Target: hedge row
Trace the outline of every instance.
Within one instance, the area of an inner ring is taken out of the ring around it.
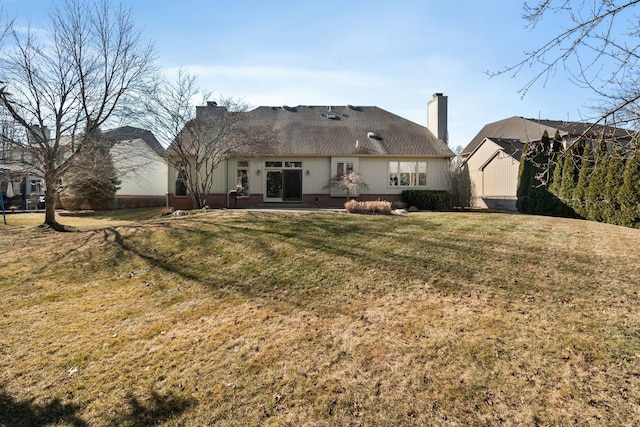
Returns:
[[[562,152],[544,134],[542,141],[536,146],[525,146],[521,160],[518,190],[518,210],[523,213],[574,217],[632,227],[640,227],[640,150],[623,152],[619,149],[613,149],[603,140],[599,141],[593,150],[589,145],[576,145]]]
[[[417,208],[421,210],[430,210],[441,211],[450,210],[452,207],[452,200],[451,195],[449,192],[441,190],[405,190],[401,192],[401,197],[404,203],[409,207],[415,206]]]

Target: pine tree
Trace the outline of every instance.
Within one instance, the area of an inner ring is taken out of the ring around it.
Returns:
[[[618,192],[618,200],[620,204],[620,209],[618,223],[625,226],[632,227],[640,227],[640,150],[636,149],[635,153],[630,153],[626,160],[623,178],[623,183]]]
[[[64,193],[70,200],[70,205],[76,208],[100,210],[108,210],[114,208],[115,196],[120,184],[110,152],[110,143],[102,137],[102,132],[98,129],[89,134],[84,136],[83,146],[73,164],[65,175],[63,180],[65,184]]]
[[[607,171],[607,167],[609,156],[605,140],[602,136],[598,141],[594,154],[594,159],[593,170],[585,190],[585,202],[586,218],[595,221],[603,221],[604,191]]]
[[[562,177],[564,158],[563,148],[559,131],[557,129],[551,144],[551,148],[549,162],[549,171],[550,181],[548,187],[548,195],[549,205],[547,209],[547,214],[552,215],[565,216],[564,206],[560,198],[560,190],[562,182]]]
[[[562,175],[559,192],[560,215],[572,217],[576,216],[576,213],[574,209],[574,193],[576,186],[577,177],[576,158],[576,151],[574,147],[572,147],[565,151],[563,158],[562,171]]]
[[[552,143],[546,130],[545,130],[540,141],[536,144],[532,145],[534,149],[532,164],[533,175],[532,184],[529,190],[529,200],[528,213],[545,215],[552,214],[555,209],[555,203],[554,198],[549,192],[548,187],[551,176],[551,157]]]
[[[575,188],[573,194],[574,201],[573,206],[577,216],[581,218],[587,218],[587,213],[585,199],[586,195],[586,191],[593,168],[593,157],[591,153],[591,149],[589,145],[584,148],[584,152],[582,155],[579,168],[578,176]]]
[[[607,163],[607,172],[605,178],[605,184],[603,192],[604,205],[602,211],[603,221],[613,224],[620,224],[620,201],[618,196],[623,183],[624,174],[620,172],[624,170],[624,162],[620,150],[616,149],[613,153],[609,155]]]
[[[521,154],[518,177],[518,181],[516,206],[519,213],[527,213],[529,201],[529,189],[532,183],[532,166],[528,158],[530,154],[530,147],[529,143],[525,143]]]

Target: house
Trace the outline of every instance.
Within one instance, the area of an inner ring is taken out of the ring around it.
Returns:
[[[485,125],[460,154],[466,164],[471,184],[474,207],[481,208],[515,210],[520,158],[524,144],[528,142],[540,141],[545,130],[552,139],[558,130],[565,147],[577,138],[596,139],[604,134],[605,138],[620,140],[628,140],[632,137],[627,130],[607,126],[595,125],[588,123],[533,119],[516,116]]]
[[[212,188],[207,198],[207,204],[212,207],[226,207],[277,206],[285,203],[306,206],[338,207],[344,205],[346,194],[329,185],[334,178],[356,171],[367,185],[360,188],[357,195],[360,200],[378,200],[399,201],[401,192],[408,189],[448,190],[450,185],[449,173],[450,159],[456,155],[447,147],[447,97],[438,92],[428,103],[428,127],[424,127],[377,107],[337,106],[263,106],[243,113],[239,128],[230,130],[229,138],[255,137],[256,143],[248,144],[220,163],[216,169]],[[168,205],[180,209],[193,208],[192,199],[187,192],[169,146],[169,181]],[[195,120],[212,121],[226,113],[226,108],[211,103],[197,108]]]
[[[167,162],[164,157],[165,150],[155,137],[151,131],[129,126],[118,128],[103,132],[102,137],[109,141],[111,145],[110,151],[117,175],[121,182],[120,187],[116,193],[117,208],[131,208],[165,206],[167,190]]]
[[[0,122],[0,188],[5,206],[21,209],[33,209],[44,208],[44,179],[29,172],[24,163],[29,161],[31,155],[15,145],[12,140],[24,140],[29,141],[28,134],[19,132],[23,130],[14,121],[6,117],[1,117]]]
[[[165,206],[167,189],[167,163],[163,156],[164,149],[151,132],[143,129],[127,126],[103,132],[101,136],[109,142],[111,155],[118,178],[121,182],[120,187],[116,194],[117,208]],[[43,208],[45,187],[43,178],[26,172],[20,160],[29,154],[14,145],[0,144],[0,159],[4,159],[10,163],[4,166],[0,161],[0,186],[6,202],[17,206],[21,209],[32,209]],[[71,145],[71,137],[62,137],[62,144]],[[72,153],[68,149],[62,158],[66,158]],[[13,193],[12,198],[6,195]],[[63,177],[60,183],[65,183]]]

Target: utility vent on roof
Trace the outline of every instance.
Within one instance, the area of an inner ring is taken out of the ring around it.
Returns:
[[[367,135],[367,137],[372,139],[376,139],[378,138],[374,132],[368,132]]]

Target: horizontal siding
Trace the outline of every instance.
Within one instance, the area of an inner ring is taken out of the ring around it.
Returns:
[[[389,185],[389,161],[425,161],[425,158],[361,158],[359,163],[361,175],[369,187],[361,193],[364,194],[398,194],[407,189],[449,190],[450,186],[450,179],[449,168],[450,163],[448,159],[431,158],[427,159],[427,185],[424,187],[402,187]]]
[[[517,179],[519,164],[515,159],[505,154],[501,154],[496,157],[484,168],[483,175],[483,197],[515,197],[517,189]]]
[[[120,188],[117,192],[117,196],[165,196],[167,192],[168,179],[167,174],[167,164],[165,160],[156,153],[141,139],[137,139],[131,141],[121,142],[115,145],[111,150],[111,154],[118,177],[121,181]]]

